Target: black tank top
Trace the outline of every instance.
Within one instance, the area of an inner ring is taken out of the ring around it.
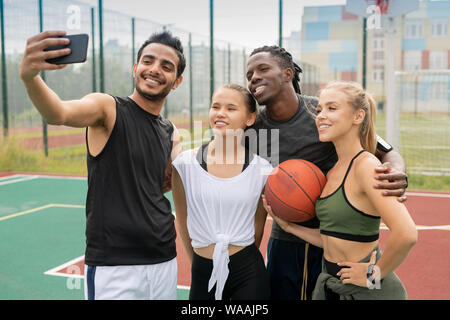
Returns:
[[[86,243],[85,264],[94,266],[155,264],[173,259],[176,255],[174,218],[169,200],[164,196],[162,188],[165,170],[171,154],[173,126],[171,122],[159,116],[152,115],[141,108],[130,98],[114,97],[116,101],[116,122],[104,149],[95,158],[90,154],[88,145],[87,165],[88,171],[88,191],[86,203]]]

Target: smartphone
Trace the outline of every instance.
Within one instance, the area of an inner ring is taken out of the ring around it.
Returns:
[[[88,34],[76,34],[70,35],[61,36],[61,38],[66,38],[70,39],[70,44],[63,46],[52,46],[43,50],[48,51],[57,50],[65,48],[70,48],[72,52],[68,55],[63,56],[46,60],[46,62],[54,64],[64,64],[81,63],[86,61],[88,45],[89,38]]]

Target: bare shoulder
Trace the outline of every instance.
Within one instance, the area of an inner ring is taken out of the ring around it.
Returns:
[[[375,169],[377,167],[381,164],[380,160],[373,154],[368,152],[365,152],[359,156],[354,162],[355,170],[356,175],[357,179],[363,187],[366,186],[372,188],[373,183],[376,179],[375,178],[376,174]]]
[[[116,103],[114,98],[110,95],[103,93],[90,93],[83,97],[82,100],[89,101],[96,104],[104,106],[111,107],[115,106]]]
[[[103,116],[100,118],[104,120],[98,123],[94,127],[98,126],[106,128],[109,133],[111,132],[115,122],[116,118],[116,101],[113,96],[107,94],[101,93],[90,93],[81,99],[96,106]]]
[[[369,152],[363,152],[359,157],[355,159],[355,170],[360,174],[364,173],[364,171],[369,170],[371,170],[370,173],[378,166],[381,164],[380,160],[373,154]]]

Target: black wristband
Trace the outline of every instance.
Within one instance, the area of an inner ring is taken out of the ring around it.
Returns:
[[[393,147],[387,142],[379,136],[377,134],[377,149],[379,149],[381,151],[386,153],[391,151],[392,149],[393,151]]]

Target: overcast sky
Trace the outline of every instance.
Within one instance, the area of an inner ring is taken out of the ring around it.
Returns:
[[[214,31],[216,39],[228,41],[251,48],[256,48],[265,44],[278,44],[278,0],[214,0]],[[163,24],[174,24],[175,27],[207,36],[209,35],[209,0],[103,0],[104,8],[124,13],[136,17],[143,18]],[[289,36],[292,31],[297,31],[301,29],[301,18],[303,11],[303,6],[314,5],[339,4],[345,4],[347,0],[283,0],[283,37]],[[96,6],[99,0],[78,0]]]

